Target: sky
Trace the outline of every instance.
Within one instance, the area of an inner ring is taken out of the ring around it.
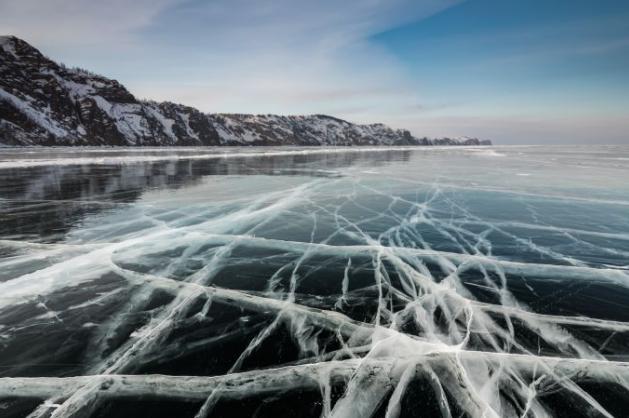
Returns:
[[[12,34],[24,39],[55,60],[94,71],[122,82],[136,97],[182,103],[207,112],[305,114],[328,114],[359,123],[384,122],[395,128],[407,128],[416,136],[471,136],[494,140],[496,144],[583,143],[629,143],[629,0],[177,0],[0,0],[0,34]]]

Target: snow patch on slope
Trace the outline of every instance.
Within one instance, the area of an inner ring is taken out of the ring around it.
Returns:
[[[157,109],[151,106],[146,106],[146,110],[160,123],[164,130],[164,132],[168,137],[172,139],[173,143],[177,142],[177,138],[172,129],[175,122],[174,120],[166,117]]]
[[[53,120],[42,111],[34,109],[28,102],[17,97],[9,93],[2,89],[0,89],[0,99],[9,102],[14,107],[20,111],[30,120],[46,131],[58,137],[63,137],[68,135],[68,132],[57,124],[57,122]]]

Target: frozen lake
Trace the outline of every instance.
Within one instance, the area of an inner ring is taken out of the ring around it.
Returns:
[[[0,149],[0,417],[438,417],[576,417],[627,416],[629,401],[629,146],[510,147],[280,148],[50,148]]]

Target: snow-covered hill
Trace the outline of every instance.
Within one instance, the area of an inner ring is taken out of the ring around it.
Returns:
[[[0,144],[15,145],[282,145],[483,145],[491,143],[474,138],[440,139],[415,138],[407,130],[394,130],[382,124],[359,125],[325,115],[295,116],[223,114],[205,114],[192,107],[166,102],[139,101],[118,82],[81,69],[71,69],[53,62],[23,40],[10,36],[0,37]]]

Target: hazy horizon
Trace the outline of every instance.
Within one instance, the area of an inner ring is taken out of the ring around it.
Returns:
[[[348,1],[341,5],[332,2],[219,0],[209,2],[196,0],[114,1],[103,3],[75,0],[0,2],[0,33],[24,38],[51,58],[72,66],[79,66],[120,81],[137,97],[178,102],[209,112],[232,113],[327,114],[358,123],[385,123],[396,128],[408,129],[416,136],[470,136],[491,139],[496,144],[629,144],[629,26],[629,4],[620,0],[531,2],[509,4],[495,0],[446,1]]]

